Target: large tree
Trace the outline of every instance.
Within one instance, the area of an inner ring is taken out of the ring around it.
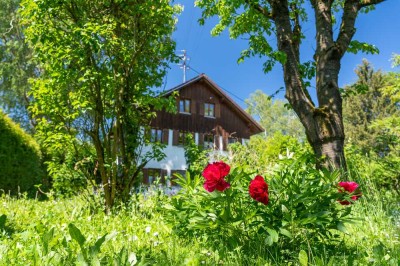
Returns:
[[[213,30],[213,34],[219,34],[225,29],[229,27],[231,38],[247,37],[249,41],[249,48],[243,52],[240,60],[253,55],[265,56],[269,58],[263,66],[266,71],[270,71],[275,62],[279,61],[283,67],[286,98],[300,119],[305,129],[308,140],[317,156],[325,158],[323,165],[330,168],[346,167],[346,163],[343,149],[345,136],[343,124],[342,105],[342,99],[338,83],[338,78],[342,59],[347,50],[354,52],[361,50],[375,52],[374,47],[352,40],[356,30],[355,21],[360,12],[369,10],[376,4],[383,2],[384,0],[237,0],[229,1],[197,0],[196,4],[203,9],[203,16],[200,22],[204,24],[204,19],[215,15],[219,15],[219,22]],[[301,61],[300,48],[302,41],[305,37],[302,27],[302,23],[307,20],[308,12],[315,17],[315,26],[316,32],[314,56],[307,61]],[[313,102],[307,90],[312,77],[316,78],[317,105]],[[276,44],[271,42],[271,35],[276,36]],[[341,16],[341,20],[336,22],[335,14]],[[334,26],[340,23],[339,29],[335,33]]]
[[[29,96],[30,86],[28,79],[39,75],[39,70],[32,59],[32,50],[25,41],[25,38],[18,11],[20,0],[0,0],[0,106],[13,120],[17,122],[25,129],[29,131],[34,129],[35,121],[27,110],[32,98]]]
[[[368,61],[363,60],[363,63],[355,70],[358,77],[357,82],[344,88],[344,102],[343,107],[344,123],[347,141],[356,146],[362,154],[367,154],[373,151],[381,155],[387,154],[390,150],[391,145],[396,142],[396,138],[388,129],[393,119],[400,116],[400,109],[394,98],[392,99],[393,94],[386,92],[387,88],[395,86],[398,78],[394,73],[384,73],[380,71],[375,71]],[[373,126],[378,122],[387,126]],[[382,121],[387,121],[387,123],[382,123]]]
[[[146,143],[144,131],[150,120],[155,115],[154,110],[171,107],[172,102],[155,96],[152,88],[160,86],[169,63],[174,60],[175,43],[170,38],[175,26],[175,16],[180,7],[170,5],[169,1],[148,1],[138,0],[118,1],[96,0],[89,1],[71,0],[23,0],[22,5],[22,13],[26,26],[25,35],[32,46],[44,73],[33,82],[32,93],[35,100],[32,111],[40,119],[37,127],[38,135],[45,147],[52,152],[58,152],[70,148],[78,152],[79,145],[89,142],[94,146],[96,163],[95,172],[100,176],[107,210],[111,208],[118,199],[127,200],[141,170],[151,158],[163,158],[159,145]],[[147,152],[143,151],[144,144],[153,147]]]

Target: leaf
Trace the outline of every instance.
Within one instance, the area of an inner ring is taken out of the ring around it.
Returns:
[[[278,242],[279,236],[278,237],[278,232],[275,230],[270,228],[266,228],[266,229],[270,236],[273,242]]]
[[[373,249],[373,253],[376,258],[382,258],[385,252],[384,253],[385,247],[382,243],[379,244],[374,246]]]
[[[292,238],[292,234],[287,230],[283,228],[280,228],[280,233],[283,235],[287,236],[288,238]]]
[[[308,264],[308,257],[307,253],[303,250],[302,249],[299,253],[299,261],[301,266],[307,266]]]
[[[45,256],[46,255],[48,254],[48,248],[49,242],[53,239],[54,233],[54,227],[52,228],[46,233],[42,236],[42,239]]]
[[[337,229],[342,232],[346,234],[348,233],[347,229],[343,223],[341,222],[340,221],[337,225]]]
[[[7,216],[4,214],[0,216],[0,229],[4,229],[6,221]]]
[[[68,226],[70,235],[71,235],[71,238],[78,242],[78,243],[82,249],[86,240],[84,236],[83,236],[81,232],[74,224],[70,223]]]
[[[94,257],[95,257],[100,250],[101,246],[105,241],[108,234],[103,235],[101,238],[98,239],[94,245],[94,246],[91,247],[91,256]]]
[[[269,246],[272,246],[273,242],[273,240],[271,236],[268,236],[265,240],[265,244]]]

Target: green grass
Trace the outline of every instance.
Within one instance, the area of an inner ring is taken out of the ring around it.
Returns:
[[[171,230],[172,226],[165,221],[163,211],[159,207],[171,198],[156,193],[146,198],[138,194],[133,203],[117,208],[112,215],[105,215],[101,209],[101,203],[99,199],[89,204],[82,195],[68,199],[50,199],[46,201],[38,201],[22,197],[14,198],[3,195],[0,199],[0,215],[6,215],[5,223],[0,222],[0,265],[134,265],[174,265],[304,265],[306,259],[310,265],[400,265],[400,259],[400,199],[390,191],[382,191],[375,188],[370,184],[363,184],[371,189],[353,206],[354,223],[346,225],[347,233],[341,233],[341,241],[335,243],[305,239],[306,246],[299,247],[293,246],[285,249],[266,246],[263,235],[233,250],[229,250],[225,243],[208,241],[207,236],[190,239],[179,237]],[[80,232],[72,231],[70,224],[75,225]],[[94,244],[103,241],[97,252]],[[82,234],[83,242],[79,245],[79,232]]]

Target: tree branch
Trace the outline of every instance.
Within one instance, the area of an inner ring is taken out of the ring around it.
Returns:
[[[346,51],[351,41],[353,36],[356,32],[355,25],[356,18],[359,10],[359,0],[346,0],[342,17],[342,20],[339,34],[337,38],[336,42],[339,52],[340,57],[342,57]],[[369,0],[372,1],[374,0]]]
[[[377,4],[381,3],[387,0],[361,0],[361,1],[358,5],[359,9],[361,9],[361,8]]]
[[[299,9],[295,3],[291,3],[290,7],[292,11],[295,15],[293,20],[292,20],[294,24],[293,27],[292,31],[293,35],[292,40],[292,44],[294,48],[296,56],[298,62],[300,62],[300,47],[302,34],[301,33],[301,28],[299,14],[299,13],[295,11]]]
[[[273,18],[272,13],[268,11],[269,10],[264,7],[263,7],[259,4],[251,0],[245,0],[245,1],[247,4],[265,17],[269,19],[273,20]]]

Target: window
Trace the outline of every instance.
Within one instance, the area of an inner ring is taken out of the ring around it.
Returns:
[[[150,134],[150,142],[158,142],[162,143],[163,139],[163,131],[160,129],[151,129]]]
[[[209,117],[215,117],[215,104],[211,103],[205,103],[204,110],[204,116]]]
[[[204,144],[203,144],[205,149],[213,149],[214,147],[214,136],[210,134],[208,135],[204,135]]]
[[[144,172],[144,176],[143,183],[147,185],[149,185],[153,183],[158,180],[162,181],[161,176],[161,169],[144,169],[143,172]]]
[[[181,99],[179,103],[179,112],[182,113],[190,113],[191,110],[190,109],[191,101],[188,99]]]
[[[228,144],[232,144],[238,142],[238,139],[233,137],[229,137],[228,140]]]
[[[178,145],[183,146],[186,144],[186,137],[187,133],[185,132],[181,132],[180,130],[178,137]]]

